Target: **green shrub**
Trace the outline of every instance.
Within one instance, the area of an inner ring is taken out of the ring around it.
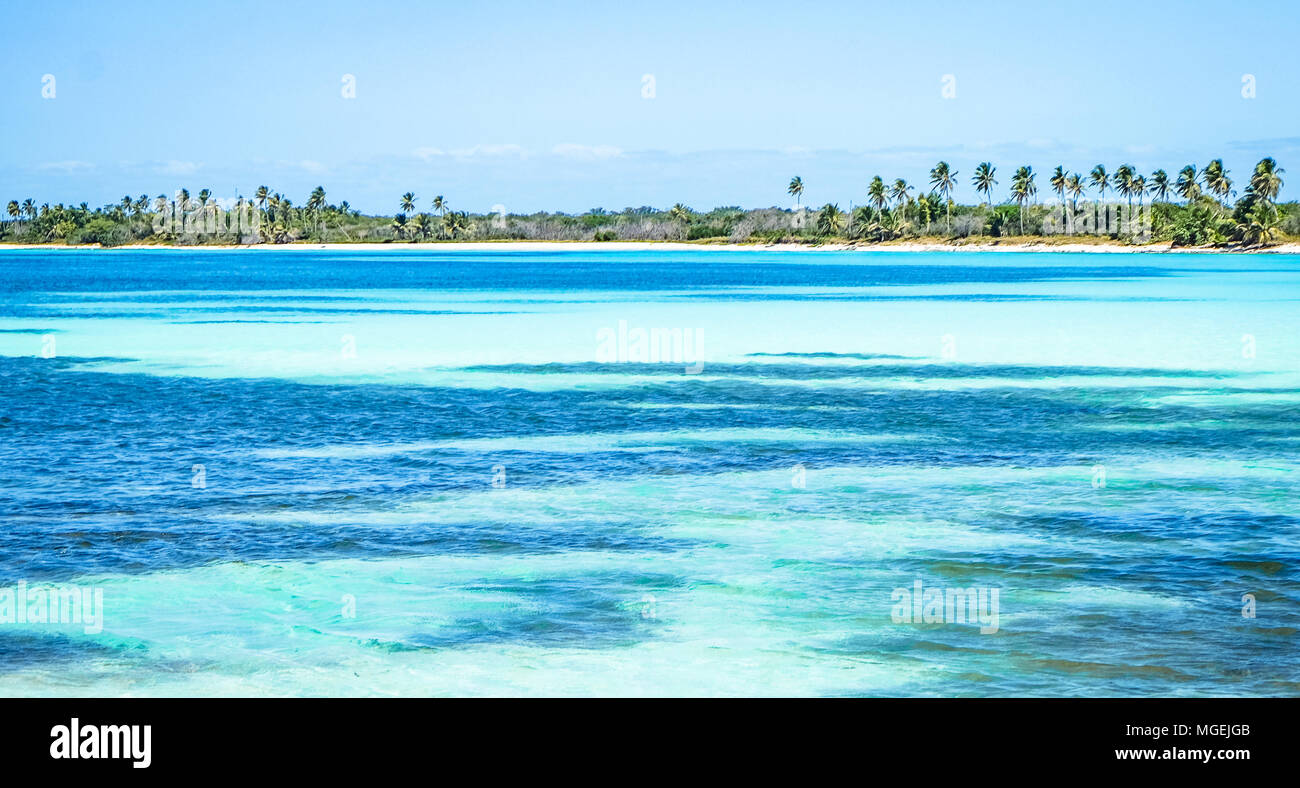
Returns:
[[[690,226],[687,235],[687,240],[694,240],[706,238],[723,237],[729,234],[727,228],[721,225],[713,224],[694,224]]]
[[[990,236],[999,237],[1009,236],[1018,234],[1020,222],[1018,208],[1014,205],[999,205],[994,207],[986,222],[985,233]]]
[[[1206,245],[1215,241],[1217,221],[1211,210],[1203,206],[1194,206],[1189,209],[1185,209],[1172,225],[1170,236],[1174,246]]]

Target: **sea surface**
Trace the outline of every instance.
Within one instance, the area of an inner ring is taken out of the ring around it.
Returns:
[[[101,622],[0,619],[0,695],[656,695],[1121,696],[1300,695],[1300,256],[708,250],[607,251],[579,250],[0,250],[0,605],[34,589],[71,588],[102,594]],[[921,599],[973,592],[986,603],[982,621],[907,602],[921,584]]]

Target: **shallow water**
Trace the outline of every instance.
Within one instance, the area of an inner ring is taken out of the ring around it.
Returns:
[[[0,251],[0,590],[66,584],[103,591],[102,632],[80,623],[0,623],[0,695],[679,695],[1300,695],[1296,629],[1300,626],[1300,257],[1211,255],[720,251],[259,251]],[[898,622],[895,590],[997,590],[996,630],[972,621]]]

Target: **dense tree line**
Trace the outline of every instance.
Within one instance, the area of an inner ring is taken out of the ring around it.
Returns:
[[[476,240],[608,241],[614,240],[755,242],[762,243],[881,242],[908,238],[947,241],[975,238],[1072,236],[1054,216],[1066,207],[1077,214],[1086,205],[1137,207],[1149,231],[1139,236],[1101,221],[1090,225],[1087,234],[1130,243],[1167,240],[1177,245],[1258,245],[1300,236],[1300,205],[1277,202],[1285,171],[1271,158],[1264,158],[1244,180],[1240,196],[1221,158],[1201,168],[1189,164],[1172,177],[1162,168],[1144,176],[1127,163],[1110,172],[1100,163],[1085,176],[1057,166],[1042,186],[1056,196],[1052,203],[1041,203],[1038,176],[1030,166],[1018,167],[1010,176],[1003,201],[994,203],[1000,179],[995,165],[980,162],[968,179],[980,200],[974,205],[956,203],[952,196],[960,174],[943,161],[930,170],[928,190],[920,190],[900,177],[891,182],[877,175],[866,183],[861,204],[843,211],[835,202],[810,211],[801,204],[806,185],[801,177],[792,178],[785,191],[796,200],[793,208],[744,209],[726,206],[699,213],[680,203],[664,210],[646,206],[613,211],[596,208],[584,213],[482,214],[453,210],[445,196],[435,196],[424,211],[414,191],[402,194],[392,217],[364,215],[344,201],[333,204],[318,185],[299,206],[286,196],[261,185],[251,198],[222,203],[206,188],[193,195],[184,188],[171,197],[125,196],[120,202],[99,207],[37,204],[31,199],[9,201],[0,225],[0,240],[9,242],[119,245],[133,243],[208,244],[262,243],[417,242]]]

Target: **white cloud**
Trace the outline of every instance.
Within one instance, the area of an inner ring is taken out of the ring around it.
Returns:
[[[64,161],[45,163],[38,166],[38,170],[66,174],[72,174],[89,170],[94,168],[94,165],[87,162],[72,160],[66,160]]]
[[[451,155],[462,158],[481,157],[514,156],[525,156],[525,151],[521,146],[514,144],[486,144],[484,145],[476,145],[470,148],[452,149]]]
[[[189,161],[171,160],[160,164],[155,167],[155,172],[159,174],[177,176],[193,175],[203,165]]]
[[[590,146],[577,144],[566,143],[554,145],[551,152],[556,155],[569,158],[593,160],[615,158],[623,155],[623,151],[618,147],[607,145]]]
[[[427,162],[437,158],[448,156],[460,159],[489,158],[502,157],[525,157],[528,153],[522,146],[515,144],[480,144],[469,147],[455,148],[446,150],[434,147],[420,147],[413,150],[412,155]]]

